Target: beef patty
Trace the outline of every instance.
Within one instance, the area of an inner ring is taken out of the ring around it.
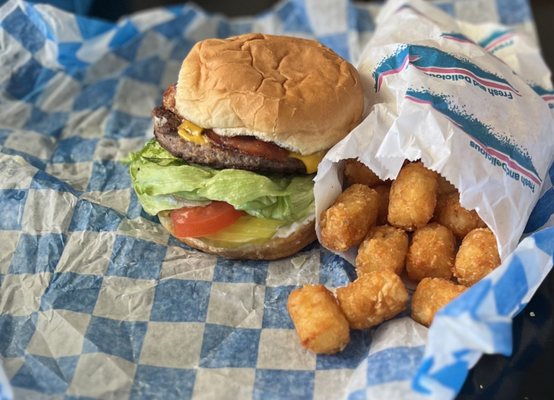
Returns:
[[[204,144],[196,144],[182,139],[177,132],[182,120],[177,114],[164,106],[154,109],[152,114],[154,119],[154,135],[161,146],[175,156],[189,162],[208,166],[219,169],[232,168],[271,173],[298,174],[305,174],[306,170],[304,164],[296,158],[288,157],[281,160],[273,160],[258,155],[248,154],[232,147],[222,147],[210,141]]]

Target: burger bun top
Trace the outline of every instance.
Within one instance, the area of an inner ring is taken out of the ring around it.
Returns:
[[[275,143],[284,148],[303,154],[310,154],[330,148],[344,137],[359,122],[363,111],[364,99],[360,78],[356,69],[330,49],[313,40],[261,34],[245,34],[225,39],[209,39],[198,42],[183,61],[179,74],[175,97],[175,109],[181,116],[202,127],[214,129],[221,136],[251,135],[261,140]]]

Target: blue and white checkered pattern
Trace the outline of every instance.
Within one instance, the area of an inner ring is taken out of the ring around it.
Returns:
[[[175,80],[183,57],[198,39],[256,31],[314,37],[354,62],[372,31],[379,5],[354,5],[346,1],[286,0],[255,18],[229,19],[206,13],[193,5],[148,11],[111,24],[68,14],[47,6],[11,1],[0,8],[0,39],[4,74],[0,79],[0,210],[0,323],[0,398],[95,398],[299,398],[360,397],[405,398],[416,370],[415,391],[453,395],[482,351],[510,353],[509,319],[526,303],[552,263],[553,230],[539,230],[552,222],[554,191],[546,191],[528,224],[529,232],[540,231],[524,241],[511,259],[500,269],[443,311],[430,332],[426,350],[427,329],[402,317],[371,331],[353,332],[350,345],[338,355],[316,356],[300,348],[285,306],[290,290],[307,283],[322,283],[334,288],[353,278],[352,266],[315,244],[290,259],[268,262],[228,261],[193,250],[169,237],[157,221],[142,212],[121,159],[130,151],[138,150],[151,134],[150,110],[160,101],[163,89]],[[444,11],[474,22],[495,21],[530,28],[530,12],[524,0],[477,0],[470,2],[438,1]],[[488,350],[477,346],[460,353],[460,341],[447,319],[464,316],[468,326],[487,319],[490,312],[504,317],[486,324]],[[399,346],[387,341],[387,331],[402,326],[413,340]],[[520,293],[505,296],[515,280]]]

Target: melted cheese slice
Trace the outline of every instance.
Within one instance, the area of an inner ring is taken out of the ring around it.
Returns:
[[[178,128],[178,135],[185,140],[192,142],[196,144],[203,144],[208,143],[208,139],[203,134],[203,128],[202,128],[187,120],[183,120],[183,121]]]
[[[319,162],[320,163],[326,152],[324,150],[319,152],[308,155],[302,155],[298,153],[290,152],[289,157],[298,159],[303,162],[306,168],[306,172],[309,174],[316,173]]]
[[[208,143],[208,140],[203,133],[203,128],[202,128],[187,120],[184,120],[178,128],[178,133],[181,138],[185,140],[199,145]],[[303,155],[293,152],[289,152],[289,157],[298,159],[304,163],[307,173],[310,174],[317,172],[317,167],[325,154],[325,151],[321,151],[310,155]]]

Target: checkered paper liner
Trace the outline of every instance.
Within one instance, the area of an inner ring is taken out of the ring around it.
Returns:
[[[272,262],[229,261],[195,251],[171,238],[140,206],[130,184],[127,168],[119,162],[128,152],[138,150],[151,135],[150,110],[161,101],[162,89],[175,81],[183,57],[197,40],[254,31],[313,37],[354,62],[371,34],[379,6],[327,0],[288,0],[255,17],[232,19],[207,13],[192,5],[145,11],[113,24],[67,14],[51,7],[11,1],[0,8],[0,49],[3,73],[0,77],[0,314],[0,398],[264,398],[381,398],[395,392],[414,397],[428,392],[452,398],[481,352],[511,352],[510,318],[525,305],[552,265],[554,234],[552,226],[554,168],[546,179],[544,193],[528,224],[529,238],[525,239],[509,261],[448,308],[429,331],[413,322],[410,343],[388,343],[387,334],[406,314],[373,330],[352,332],[350,345],[338,355],[315,356],[300,347],[285,305],[290,291],[306,283],[322,283],[330,287],[342,286],[355,276],[352,266],[314,243],[292,258]],[[439,1],[437,5],[454,16],[473,22],[495,21],[532,32],[532,22],[526,0]],[[462,318],[475,325],[486,339],[472,347],[463,346],[450,320]],[[519,287],[519,292],[506,298],[506,287]],[[494,323],[485,322],[492,314]]]

